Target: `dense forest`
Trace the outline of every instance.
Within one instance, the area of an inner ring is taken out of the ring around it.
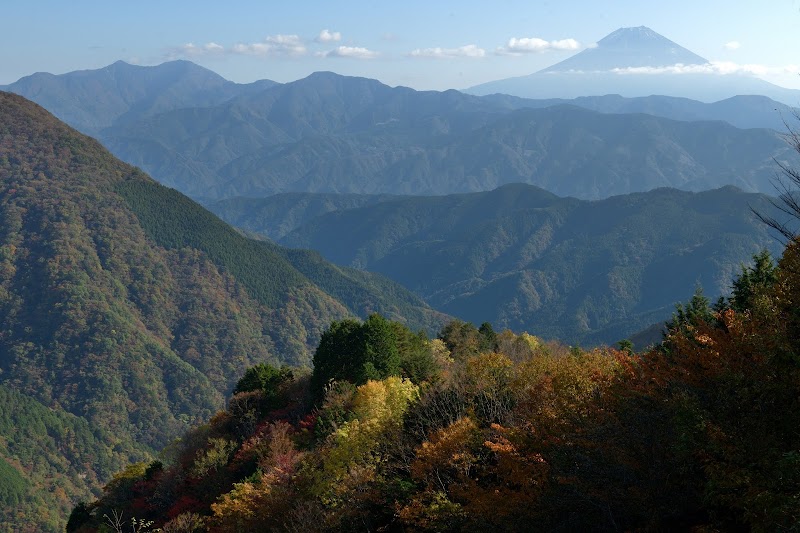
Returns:
[[[145,531],[158,526],[164,531],[426,531],[631,530],[766,531],[793,530],[799,520],[798,425],[800,378],[800,242],[792,241],[776,264],[763,252],[733,280],[732,297],[712,303],[700,292],[676,310],[660,345],[636,354],[625,341],[616,349],[581,350],[494,328],[453,321],[431,340],[381,316],[333,322],[322,337],[314,355],[313,373],[261,364],[244,372],[224,410],[165,449],[157,461],[134,464],[115,476],[98,501],[77,505],[70,518],[67,531]]]

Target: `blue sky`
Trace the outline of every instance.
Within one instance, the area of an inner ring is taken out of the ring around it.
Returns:
[[[620,27],[645,25],[728,70],[750,71],[783,86],[800,88],[800,0],[662,1],[644,0],[476,1],[406,0],[397,2],[337,1],[196,1],[3,0],[3,29],[0,33],[0,85],[41,70],[54,73],[99,68],[120,59],[146,66],[184,57],[235,81],[246,82],[266,78],[286,83],[320,70],[375,78],[391,85],[404,85],[419,89],[463,88],[491,80],[528,74],[568,57]]]

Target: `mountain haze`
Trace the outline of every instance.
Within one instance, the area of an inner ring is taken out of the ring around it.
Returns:
[[[369,195],[320,193],[316,194],[304,193],[283,193],[264,198],[237,197],[218,201],[208,205],[209,209],[231,225],[247,231],[257,233],[277,241],[294,229],[326,213],[371,205],[398,198],[392,195]]]
[[[70,109],[77,127],[90,127],[81,116],[104,116],[107,124],[97,136],[117,156],[148,171],[160,181],[205,202],[236,196],[260,197],[287,192],[325,192],[359,194],[437,194],[489,190],[505,183],[524,182],[547,188],[559,194],[592,199],[664,186],[698,190],[733,184],[749,191],[771,192],[772,158],[783,160],[789,151],[778,135],[764,131],[738,131],[722,123],[707,124],[705,120],[724,121],[741,128],[766,127],[782,130],[793,109],[763,97],[743,96],[708,104],[681,98],[652,96],[632,99],[612,95],[565,100],[533,100],[497,95],[481,98],[456,92],[417,91],[401,87],[391,88],[376,81],[321,72],[295,82],[279,85],[237,86],[189,62],[174,62],[155,67],[134,67],[119,62],[104,69],[46,77],[51,83],[34,92],[28,79],[19,81],[14,87],[63,114]],[[606,114],[600,117],[583,110],[558,108],[566,103]],[[135,78],[123,88],[108,80]],[[99,104],[114,101],[113,114]],[[680,120],[687,124],[673,124],[665,119]]]
[[[540,71],[544,73],[559,72],[609,70],[617,68],[653,67],[665,67],[677,64],[690,65],[700,65],[708,63],[706,59],[692,52],[648,28],[644,26],[628,28],[620,28],[597,42],[595,46],[582,51],[554,65]]]
[[[572,98],[610,94],[617,94],[627,97],[665,95],[689,98],[706,102],[712,102],[740,95],[762,95],[794,107],[800,102],[800,91],[780,87],[750,75],[733,73],[724,75],[717,72],[715,67],[705,59],[646,27],[619,28],[594,45],[556,64],[532,74],[484,83],[465,90],[470,94],[485,95],[499,93],[528,98]]]
[[[636,114],[602,115],[578,108],[559,107],[509,110],[456,92],[420,93],[405,88],[390,88],[373,81],[327,74],[317,75],[214,107],[164,113],[103,137],[109,149],[189,195],[210,199],[238,196],[262,196],[286,192],[329,192],[363,194],[436,194],[488,190],[505,183],[524,182],[544,187],[558,194],[595,198],[664,186],[698,190],[733,184],[750,191],[771,191],[772,160],[788,158],[791,152],[777,133],[765,130],[742,131],[721,122],[692,124]]]
[[[724,121],[738,128],[766,128],[785,133],[787,122],[798,109],[781,103],[764,96],[751,95],[735,96],[711,103],[702,102],[686,98],[658,95],[627,98],[617,94],[611,94],[600,96],[585,96],[572,99],[530,99],[498,94],[483,96],[486,100],[511,109],[552,107],[558,105],[571,105],[598,112],[615,114],[624,113],[641,113],[674,120],[687,121]]]

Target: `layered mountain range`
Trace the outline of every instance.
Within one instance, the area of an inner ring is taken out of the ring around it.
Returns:
[[[211,72],[183,61],[152,67],[132,67],[117,63],[105,69],[57,76],[34,75],[8,87],[39,102],[79,129],[96,135],[117,156],[146,170],[160,181],[197,199],[212,200],[235,196],[257,197],[286,192],[326,192],[364,194],[443,194],[489,190],[507,183],[523,182],[539,186],[557,194],[592,199],[667,186],[696,191],[733,184],[747,191],[770,193],[775,159],[790,163],[793,154],[774,130],[740,128],[781,128],[793,109],[763,97],[738,97],[712,104],[671,97],[625,98],[618,96],[588,97],[571,100],[530,100],[498,95],[482,98],[455,92],[420,92],[401,87],[392,88],[373,80],[318,73],[292,83],[269,86],[269,82],[241,86],[224,82]],[[129,92],[121,92],[117,78],[136,73],[142,78]],[[102,107],[86,95],[89,86],[102,95],[95,101],[116,103]],[[49,83],[33,84],[40,77]]]

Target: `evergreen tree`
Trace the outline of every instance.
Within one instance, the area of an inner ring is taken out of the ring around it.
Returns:
[[[438,369],[430,346],[424,333],[415,334],[401,323],[391,321],[376,313],[369,316],[363,323],[352,319],[333,322],[323,334],[313,359],[314,365],[311,384],[314,393],[319,396],[323,394],[326,386],[332,380],[343,380],[359,386],[370,380],[381,380],[391,376],[402,376],[418,383],[434,379]]]
[[[345,319],[340,321],[333,321],[331,325],[322,335],[318,346],[313,357],[314,370],[312,376],[312,389],[320,395],[330,380],[344,380],[356,383],[358,379],[357,372],[360,367],[359,360],[362,354],[361,329],[361,323],[354,319]]]
[[[716,317],[710,305],[710,301],[703,293],[702,287],[698,286],[694,294],[689,302],[685,304],[676,304],[676,310],[671,319],[666,324],[668,334],[677,330],[684,331],[690,326],[695,326],[700,323],[712,323]]]
[[[363,346],[359,355],[361,365],[356,383],[361,384],[371,379],[378,380],[386,377],[400,375],[400,359],[395,332],[388,320],[379,314],[371,314],[361,327],[361,334]]]
[[[480,336],[478,331],[472,323],[460,321],[456,319],[446,324],[439,334],[439,338],[443,341],[453,357],[458,360],[463,360],[472,355],[477,355],[480,351]]]
[[[772,287],[776,279],[776,268],[773,262],[772,258],[767,250],[763,250],[762,252],[753,256],[753,267],[741,266],[741,273],[739,277],[733,281],[732,288],[731,307],[738,312],[751,308],[755,297],[771,287]]]
[[[480,335],[480,349],[482,352],[495,351],[497,350],[497,336],[492,326],[489,322],[485,322],[478,328],[478,332]]]

